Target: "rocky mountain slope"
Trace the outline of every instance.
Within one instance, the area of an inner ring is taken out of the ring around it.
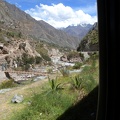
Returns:
[[[43,21],[37,21],[29,15],[27,14],[23,11],[18,8],[14,5],[12,5],[8,3],[3,0],[1,0],[0,3],[0,26],[1,30],[4,30],[8,32],[13,35],[19,34],[17,35],[21,36],[28,37],[32,39],[37,39],[35,40],[44,41],[53,44],[74,49],[77,47],[80,41],[78,38],[74,37],[71,36],[67,34],[63,31],[62,30],[58,30],[53,27],[47,23]]]
[[[79,51],[98,51],[99,49],[98,33],[98,23],[96,22],[93,26],[88,33],[81,41],[78,48],[76,49]]]
[[[81,40],[88,32],[92,27],[92,25],[90,24],[86,24],[80,25],[80,24],[76,26],[69,26],[66,28],[61,29],[70,35],[77,37]]]
[[[85,47],[85,50],[90,50],[85,46],[93,39],[95,40],[91,42],[96,45],[97,44],[96,37],[97,36],[91,37],[86,37],[85,39],[85,44],[83,44],[84,42],[81,42],[82,46],[78,47],[79,43],[80,43],[80,39],[76,37],[73,37],[61,30],[58,30],[53,27],[47,23],[41,20],[42,21],[37,21],[34,19],[29,15],[19,9],[15,6],[8,3],[2,0],[0,2],[0,67],[6,69],[6,64],[8,68],[12,68],[16,70],[28,70],[35,65],[38,64],[40,65],[53,64],[51,59],[54,55],[55,53],[58,57],[64,51],[69,51],[75,49],[83,50]],[[72,57],[69,57],[69,62],[70,61],[75,61],[75,60],[78,55],[73,53],[68,56],[72,55],[74,59],[70,59]],[[98,30],[94,27],[90,30],[92,31],[96,31]],[[89,47],[90,48],[94,49],[94,45]],[[90,32],[94,35],[97,35],[93,32]],[[90,36],[89,33],[88,36]]]

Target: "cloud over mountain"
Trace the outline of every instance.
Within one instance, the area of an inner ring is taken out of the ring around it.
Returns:
[[[92,16],[84,12],[83,11],[83,10],[79,9],[75,10],[69,6],[65,6],[64,4],[60,3],[58,4],[52,4],[51,6],[42,4],[38,5],[40,6],[36,5],[35,7],[25,11],[25,12],[29,14],[34,18],[37,20],[43,20],[45,21],[56,28],[65,27],[69,26],[70,25],[75,25],[76,27],[76,25],[85,23],[88,24],[94,24],[97,20],[97,16]],[[83,7],[83,9],[88,12],[92,8],[88,7],[88,9],[84,9]],[[92,9],[93,12],[95,11],[96,7],[95,5]]]

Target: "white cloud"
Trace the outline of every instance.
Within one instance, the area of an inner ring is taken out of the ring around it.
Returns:
[[[56,28],[65,27],[69,26],[70,25],[77,25],[83,23],[87,23],[94,24],[97,20],[97,16],[90,16],[90,15],[85,13],[81,10],[75,10],[68,6],[65,6],[61,3],[57,4],[53,4],[50,6],[42,4],[39,5],[41,6],[36,5],[35,8],[31,8],[31,9],[24,11],[29,14],[34,18],[37,20],[43,20],[45,21]]]

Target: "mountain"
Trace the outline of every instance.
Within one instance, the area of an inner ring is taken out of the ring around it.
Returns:
[[[81,41],[78,48],[76,49],[79,51],[98,51],[99,49],[98,33],[98,23],[97,22],[95,23],[94,24],[91,29],[90,29],[88,33]]]
[[[42,21],[38,21],[36,20],[26,13],[18,8],[14,5],[8,3],[3,0],[1,0],[0,3],[0,26],[1,30],[4,30],[10,34],[14,34],[15,35],[17,34],[24,37],[31,39],[35,39],[39,41],[43,41],[48,43],[58,45],[62,47],[66,47],[70,48],[75,49],[77,48],[80,41],[79,38],[68,35],[68,34],[61,30],[56,29],[52,26],[45,22],[41,20]]]
[[[81,40],[88,32],[92,27],[94,25],[88,24],[80,24],[76,26],[69,26],[66,28],[61,29],[70,35],[77,37]]]

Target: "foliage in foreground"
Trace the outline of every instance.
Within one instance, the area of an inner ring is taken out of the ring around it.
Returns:
[[[13,80],[6,80],[1,83],[0,84],[0,89],[10,88],[15,87],[17,86],[16,82],[15,84]]]
[[[48,76],[49,83],[52,91],[56,91],[62,89],[62,86],[61,85],[63,84],[59,83],[58,84],[57,78],[55,79],[50,79]]]
[[[74,94],[70,96],[66,93],[62,91],[53,91],[46,94],[46,92],[45,92],[41,94],[35,94],[32,100],[31,99],[31,103],[30,106],[26,106],[26,108],[20,112],[16,114],[15,112],[15,116],[10,120],[49,120],[47,119],[51,120],[55,120],[58,117],[66,110],[71,106],[73,102],[75,97]]]
[[[97,86],[98,82],[98,60],[94,59],[90,60],[85,64],[89,64],[89,65],[84,67],[81,73],[77,74],[79,75],[72,76],[72,83],[71,80],[71,76],[62,76],[61,78],[55,79],[49,79],[48,83],[46,84],[47,86],[44,90],[43,92],[37,91],[38,92],[34,94],[32,98],[31,99],[30,97],[28,102],[23,102],[26,106],[23,110],[16,113],[15,111],[15,113],[10,120],[55,120],[62,114],[70,107],[74,105],[80,97],[81,90],[85,92],[87,94],[91,91]],[[64,89],[58,89],[62,83],[63,86],[64,84]],[[85,114],[83,113],[82,113],[80,114]],[[75,91],[77,90],[78,92]],[[29,105],[28,103],[29,101]]]

